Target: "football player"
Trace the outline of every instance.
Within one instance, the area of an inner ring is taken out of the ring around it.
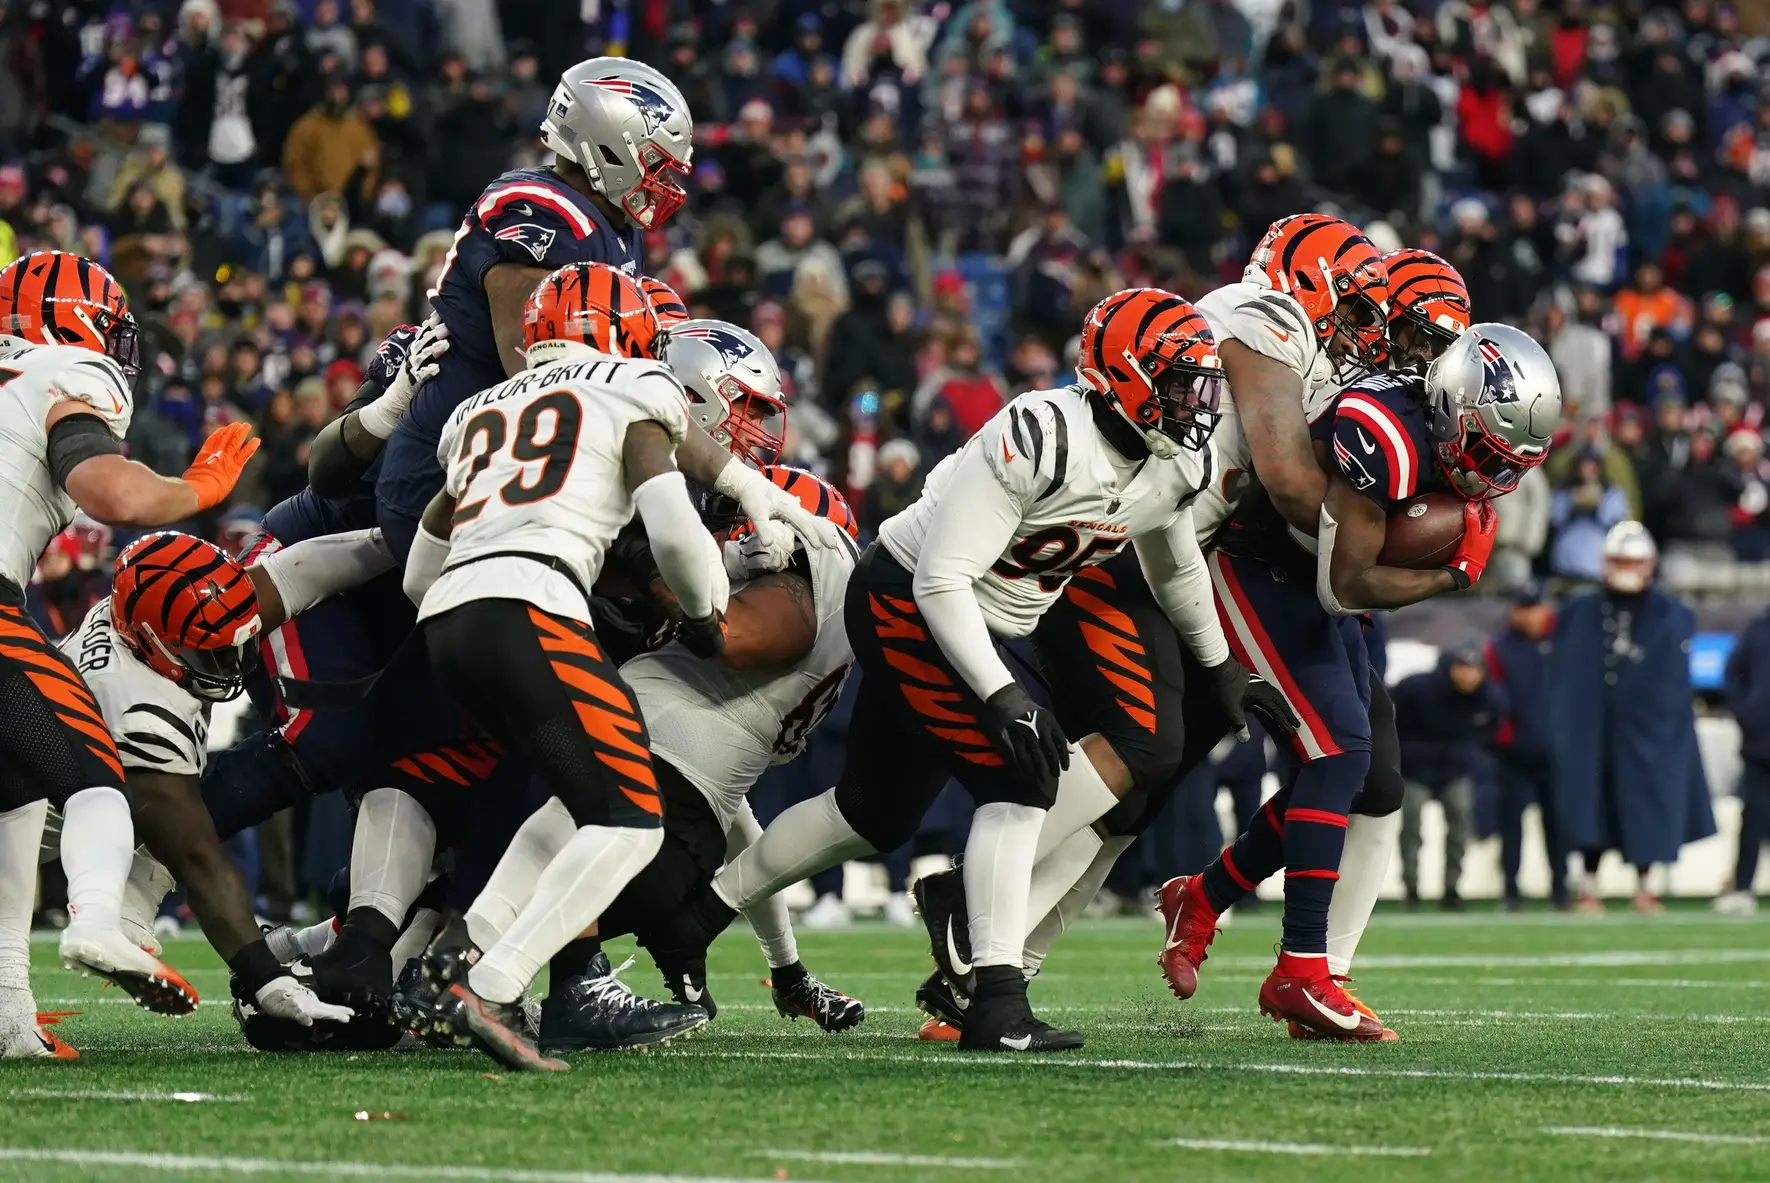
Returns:
[[[0,705],[6,724],[0,728],[0,787],[0,1048],[7,1054],[55,1054],[37,1024],[28,984],[28,936],[39,838],[49,805],[63,813],[62,856],[68,879],[71,920],[59,943],[64,965],[111,979],[146,1008],[181,1015],[195,1007],[196,994],[178,974],[130,942],[120,931],[120,902],[135,847],[120,756],[90,690],[68,658],[41,633],[24,610],[24,588],[45,545],[71,522],[77,509],[112,525],[159,526],[186,519],[225,500],[257,446],[243,423],[212,433],[182,478],[166,478],[122,456],[139,365],[139,335],[120,286],[103,267],[70,252],[39,251],[11,262],[0,274],[0,378],[6,390],[5,429],[0,434]]]
[[[308,539],[245,568],[202,539],[168,531],[145,535],[118,554],[112,594],[94,606],[60,647],[84,677],[114,738],[125,774],[138,836],[150,855],[183,887],[207,939],[233,970],[236,993],[265,1013],[307,1027],[317,1020],[348,1021],[352,1012],[324,1004],[285,970],[267,947],[254,919],[250,895],[216,832],[201,795],[210,705],[236,697],[243,688],[242,658],[247,642],[332,594],[392,568],[375,530]]]
[[[1048,709],[1035,704],[996,653],[997,638],[1031,635],[1070,579],[1131,545],[1165,615],[1199,657],[1206,692],[1239,728],[1247,675],[1228,656],[1216,617],[1205,597],[1191,504],[1210,479],[1207,447],[1217,417],[1220,370],[1211,332],[1189,303],[1160,289],[1134,289],[1114,294],[1091,311],[1083,327],[1081,385],[1021,395],[929,476],[920,501],[885,524],[851,579],[845,611],[850,640],[865,674],[841,781],[833,791],[786,811],[690,908],[693,926],[715,933],[735,911],[824,866],[902,844],[950,775],[966,786],[978,803],[964,869],[972,956],[960,972],[975,982],[977,1003],[961,1046],[979,1050],[1053,1050],[1080,1046],[1081,1036],[1055,1030],[1032,1016],[1021,970],[1030,878],[1051,803],[1067,795],[1112,796],[1103,776],[1114,774],[1097,735],[1072,746]]]
[[[430,956],[425,971],[445,991],[436,1022],[516,1069],[564,1071],[565,1063],[543,1056],[523,1032],[519,1001],[540,968],[599,917],[661,848],[663,803],[645,724],[619,672],[603,652],[590,622],[590,592],[610,544],[635,513],[644,521],[651,554],[681,610],[677,639],[701,656],[715,656],[724,644],[729,583],[718,548],[702,526],[675,460],[693,398],[667,366],[647,356],[657,346],[658,320],[634,280],[612,267],[576,263],[549,276],[535,289],[522,323],[529,371],[467,400],[451,415],[437,453],[448,480],[428,506],[406,565],[405,586],[416,602],[432,667],[450,697],[531,770],[549,797],[525,822],[499,865],[500,894],[523,903],[473,963],[451,951]],[[723,420],[729,406],[705,411]]]

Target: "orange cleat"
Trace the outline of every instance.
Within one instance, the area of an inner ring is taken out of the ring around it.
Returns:
[[[1191,998],[1197,989],[1199,967],[1208,956],[1207,951],[1216,934],[1218,915],[1205,899],[1199,876],[1179,876],[1164,883],[1158,891],[1157,908],[1165,926],[1165,942],[1157,961],[1173,994],[1183,1000]]]
[[[962,1032],[939,1019],[930,1018],[923,1023],[917,1034],[917,1040],[927,1042],[957,1042],[960,1038]]]
[[[1359,1013],[1380,1024],[1381,1020],[1371,1008],[1361,1000],[1347,987],[1353,979],[1343,975],[1331,975],[1333,981],[1340,984],[1345,994]],[[1341,1037],[1332,1037],[1313,1031],[1294,1020],[1289,1020],[1288,1031],[1291,1038],[1305,1040],[1335,1039],[1339,1041],[1349,1041]],[[1400,1036],[1384,1024],[1381,1035],[1373,1040],[1351,1040],[1355,1041],[1398,1042]]]
[[[72,924],[63,932],[60,943],[60,956],[64,967],[80,972],[95,974],[117,985],[145,1009],[166,1015],[189,1015],[198,1005],[198,993],[177,971],[133,944],[118,929],[106,929]]]
[[[53,1059],[67,1061],[79,1060],[79,1053],[47,1029],[62,1018],[79,1012],[36,1012],[32,1024],[15,1030],[10,1040],[0,1044],[0,1059]]]
[[[1318,1038],[1349,1042],[1383,1042],[1388,1031],[1369,1009],[1360,1005],[1328,971],[1324,957],[1299,957],[1281,951],[1277,966],[1263,983],[1259,993],[1260,1011],[1278,1021],[1289,1020]]]

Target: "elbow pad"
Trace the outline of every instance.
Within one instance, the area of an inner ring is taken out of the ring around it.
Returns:
[[[685,477],[674,470],[653,476],[633,491],[632,501],[643,522],[660,575],[676,597],[685,616],[699,620],[724,607],[729,595],[729,582],[718,547],[696,513],[688,496]]]
[[[436,537],[420,524],[408,553],[402,586],[408,598],[416,605],[421,606],[426,593],[443,572],[450,550],[450,540]]]

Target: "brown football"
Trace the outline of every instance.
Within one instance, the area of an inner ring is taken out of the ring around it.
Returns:
[[[1418,570],[1431,570],[1446,565],[1454,556],[1464,534],[1465,500],[1451,493],[1435,492],[1413,498],[1396,507],[1388,516],[1385,541],[1378,560],[1383,565]]]

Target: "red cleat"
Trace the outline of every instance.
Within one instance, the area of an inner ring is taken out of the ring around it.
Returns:
[[[1353,979],[1343,975],[1331,975],[1334,982],[1340,984],[1346,996],[1360,1013],[1381,1024],[1381,1018],[1347,987]],[[1345,1037],[1331,1037],[1311,1030],[1294,1020],[1288,1022],[1288,1031],[1291,1038],[1305,1040],[1334,1039],[1340,1041],[1347,1041]],[[1396,1042],[1400,1040],[1397,1033],[1385,1025],[1380,1035],[1373,1040],[1361,1038],[1353,1041]]]
[[[1325,957],[1297,957],[1281,951],[1277,966],[1263,983],[1259,993],[1260,1011],[1277,1021],[1288,1020],[1319,1038],[1349,1042],[1384,1042],[1386,1029],[1376,1017],[1347,993],[1339,980],[1329,974]]]
[[[1191,998],[1197,990],[1199,965],[1208,957],[1207,950],[1216,933],[1218,916],[1204,896],[1199,876],[1179,876],[1168,881],[1158,890],[1157,909],[1165,925],[1165,942],[1157,961],[1174,996],[1184,1000]]]
[[[936,1018],[928,1018],[918,1031],[917,1040],[927,1042],[956,1042],[962,1034],[959,1030]]]

